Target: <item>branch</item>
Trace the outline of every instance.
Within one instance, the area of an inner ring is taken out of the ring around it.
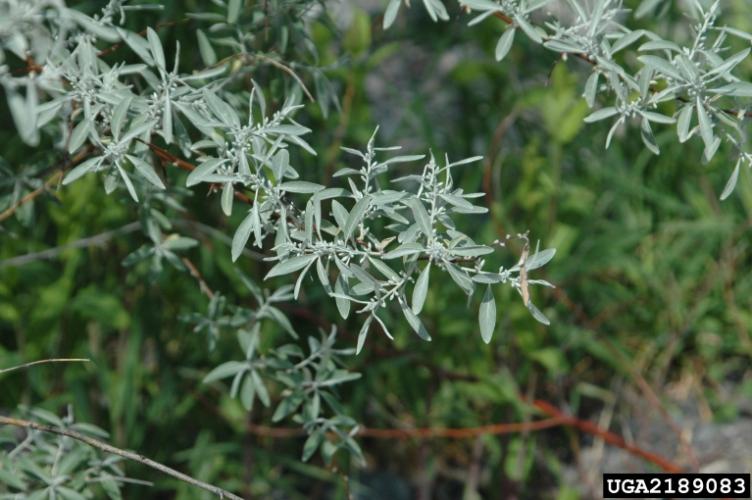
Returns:
[[[190,172],[196,169],[196,166],[189,162],[176,156],[168,151],[152,143],[137,139],[139,141],[148,146],[157,157],[165,163],[172,164],[181,169]],[[234,193],[234,197],[240,201],[253,205],[253,200],[242,192],[235,190]],[[210,184],[210,191],[218,188],[217,184]]]
[[[39,360],[31,362],[26,363],[8,368],[0,369],[0,375],[14,371],[31,367],[37,365],[51,363],[81,362],[91,362],[91,360],[86,358],[53,358],[51,359]]]
[[[608,444],[622,449],[633,455],[656,465],[668,473],[681,473],[682,468],[662,456],[648,451],[636,445],[628,443],[620,436],[602,428],[588,420],[583,420],[565,413],[546,401],[537,400],[532,403],[535,408],[550,416],[549,418],[531,422],[500,423],[476,427],[462,428],[409,428],[405,429],[360,427],[357,436],[379,439],[432,439],[437,438],[464,439],[487,435],[499,435],[543,430],[562,426],[573,427],[585,433],[598,437]],[[275,438],[289,438],[306,436],[305,429],[248,424],[247,431],[256,435]]]
[[[76,165],[85,159],[91,153],[91,148],[87,147],[82,150],[74,157],[64,165],[56,172],[40,187],[24,196],[11,206],[0,213],[0,223],[9,218],[23,205],[33,200],[59,181],[62,177],[66,170]]]
[[[62,171],[59,171],[54,174],[40,187],[35,190],[28,193],[18,200],[18,201],[2,212],[0,212],[0,222],[1,222],[9,218],[23,205],[33,200],[44,192],[61,178],[63,173]]]
[[[310,100],[311,102],[315,102],[315,100],[303,81],[292,69],[281,62],[271,57],[267,56],[263,54],[258,54],[254,56],[262,60],[267,61],[272,65],[278,68],[287,73],[296,80],[296,81],[300,86],[305,94]]]
[[[101,246],[108,242],[115,236],[123,234],[127,234],[138,230],[140,226],[140,222],[133,222],[116,229],[107,231],[88,237],[83,238],[72,242],[38,252],[34,252],[21,255],[2,260],[0,260],[0,269],[7,267],[19,267],[38,260],[47,259],[53,259],[66,250],[85,248],[93,246]]]
[[[215,294],[208,285],[200,272],[190,259],[186,257],[182,257],[181,260],[188,270],[189,274],[196,279],[199,285],[200,291],[205,295],[211,300],[214,299]]]
[[[521,422],[503,423],[467,428],[443,428],[437,427],[396,429],[398,428],[376,428],[360,427],[356,434],[356,436],[379,439],[432,439],[437,438],[464,439],[487,435],[499,435],[542,430],[566,424],[567,418],[555,417],[532,422]],[[247,428],[248,432],[261,436],[279,438],[301,437],[307,435],[306,431],[302,428],[282,427],[273,427],[253,424],[249,424]]]
[[[0,425],[8,425],[50,433],[68,437],[76,440],[107,453],[115,455],[137,462],[196,487],[212,493],[222,498],[233,500],[243,500],[243,498],[223,489],[198,480],[176,470],[161,464],[139,454],[118,448],[104,442],[70,430],[15,418],[0,416]]]
[[[599,437],[608,444],[615,446],[658,466],[665,471],[671,473],[677,473],[682,472],[682,468],[663,457],[643,449],[635,445],[627,443],[621,436],[601,428],[597,425],[587,420],[582,420],[566,414],[548,402],[541,400],[536,400],[532,404],[538,409],[552,417],[556,417],[564,419],[564,425],[572,426],[583,432]]]

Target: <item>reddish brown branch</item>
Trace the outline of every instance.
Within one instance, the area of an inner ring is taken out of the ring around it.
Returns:
[[[682,468],[661,456],[629,443],[620,436],[607,430],[601,428],[597,425],[587,420],[582,420],[566,414],[548,402],[541,400],[534,400],[533,405],[541,411],[554,418],[559,418],[563,420],[562,424],[576,428],[581,431],[599,438],[609,445],[615,446],[658,466],[666,472],[675,473],[681,472]]]
[[[398,428],[376,428],[360,427],[357,436],[378,439],[432,439],[436,438],[465,439],[486,435],[499,435],[542,430],[563,425],[567,419],[555,417],[532,422],[525,422],[503,423],[467,428],[443,428],[437,427],[396,429]],[[302,428],[280,427],[274,427],[252,424],[247,427],[249,433],[261,436],[277,438],[286,438],[301,437],[306,435],[306,431]]]
[[[435,438],[466,439],[486,435],[498,435],[537,431],[560,426],[566,424],[566,419],[558,417],[554,417],[546,419],[530,422],[501,423],[469,428],[431,428],[397,429],[362,428],[358,433],[359,436],[383,439],[402,439],[419,438],[426,439]]]
[[[189,274],[196,279],[199,285],[200,291],[205,295],[211,300],[214,299],[215,294],[208,285],[204,279],[202,275],[198,269],[191,260],[186,257],[182,257],[181,260],[188,270]]]
[[[535,400],[532,404],[550,418],[531,422],[502,423],[468,428],[443,428],[439,427],[399,429],[393,428],[377,428],[361,427],[356,434],[361,437],[392,440],[401,439],[433,439],[437,438],[458,439],[466,439],[486,435],[499,435],[538,431],[561,426],[573,427],[585,433],[598,437],[608,444],[622,449],[633,455],[656,465],[667,472],[674,473],[682,472],[682,468],[665,458],[628,442],[620,436],[602,428],[590,421],[568,415],[551,404],[542,400]],[[306,436],[306,430],[299,428],[277,427],[249,424],[246,430],[255,435],[274,438],[292,438]]]
[[[65,164],[56,172],[47,179],[42,186],[26,194],[15,203],[0,213],[0,223],[9,218],[23,205],[35,199],[42,194],[47,191],[61,180],[64,173],[70,168],[76,165],[85,159],[91,153],[91,148],[85,148]]]
[[[140,141],[147,145],[156,156],[165,163],[172,164],[181,169],[190,172],[196,169],[196,166],[189,162],[176,156],[168,151],[150,142]],[[234,196],[238,201],[253,205],[253,200],[248,196],[243,193],[236,190],[234,192]],[[219,186],[215,184],[210,184],[210,192],[219,188]]]

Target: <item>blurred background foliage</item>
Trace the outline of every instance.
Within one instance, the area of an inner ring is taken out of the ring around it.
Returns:
[[[745,171],[733,196],[721,204],[717,198],[733,166],[722,153],[708,165],[700,165],[701,147],[696,141],[680,146],[669,129],[656,133],[662,156],[649,154],[635,130],[627,130],[604,151],[606,125],[583,125],[587,108],[580,94],[587,73],[580,60],[559,61],[555,54],[519,41],[503,64],[493,61],[493,48],[503,26],[491,19],[469,29],[458,11],[454,22],[433,24],[421,9],[408,10],[387,33],[381,30],[381,2],[333,2],[331,19],[312,16],[310,32],[321,74],[295,67],[323,105],[309,103],[300,120],[315,131],[308,138],[320,155],[296,158],[305,178],[324,183],[348,161],[339,146],[362,147],[378,124],[381,144],[401,144],[407,152],[446,151],[452,159],[483,154],[483,164],[461,172],[464,190],[485,189],[491,214],[474,234],[482,242],[529,230],[533,242],[559,249],[545,276],[557,289],[535,289],[535,302],[551,320],[550,328],[539,324],[507,289],[499,290],[499,324],[490,346],[481,342],[476,319],[458,288],[433,282],[423,316],[434,342],[421,342],[395,313],[390,324],[396,341],[372,334],[363,352],[347,364],[364,375],[342,393],[349,414],[372,428],[463,427],[530,420],[538,416],[524,400],[539,398],[611,430],[684,466],[705,465],[726,459],[726,472],[750,470],[751,455],[734,456],[732,448],[712,450],[696,441],[700,429],[719,439],[728,426],[749,424],[752,414],[752,279],[749,272],[752,187]],[[72,403],[77,419],[109,430],[112,443],[176,466],[198,478],[256,498],[404,498],[587,498],[593,495],[596,468],[618,461],[593,437],[568,428],[468,439],[360,439],[368,464],[362,468],[340,456],[334,466],[299,461],[302,438],[280,438],[248,432],[248,425],[270,423],[271,411],[257,405],[249,416],[220,386],[200,384],[204,375],[236,350],[234,335],[221,336],[215,351],[183,316],[209,306],[191,275],[168,268],[154,281],[142,267],[125,268],[121,261],[146,239],[129,226],[139,215],[124,193],[106,197],[94,178],[89,177],[30,202],[0,226],[0,358],[2,367],[48,357],[88,357],[91,365],[49,365],[3,376],[0,409],[33,404],[57,413]],[[217,204],[195,195],[185,211],[169,213],[182,232],[202,243],[187,252],[211,288],[238,304],[253,303],[230,260],[228,239],[241,214],[227,221]],[[181,40],[184,65],[201,66],[195,42],[199,21],[185,19],[185,13],[204,8],[202,1],[164,1],[164,11],[130,16],[129,27],[137,31],[160,21],[181,21],[159,30],[166,48]],[[285,305],[297,331],[307,336],[338,322],[341,343],[354,345],[359,326],[357,315],[344,323],[319,286],[309,286],[298,303]],[[154,486],[126,485],[125,498],[204,498],[200,492],[129,463],[128,476],[154,481]],[[3,107],[0,134],[5,160],[19,163],[29,162]],[[11,259],[114,230],[104,243],[81,249],[63,249],[50,258]],[[670,7],[662,18],[643,18],[644,27],[665,32],[682,29],[681,9]],[[728,1],[728,25],[752,30],[748,2]],[[295,85],[287,74],[267,65],[253,77],[271,89]],[[239,270],[260,281],[269,265],[241,258]],[[652,470],[649,464],[633,462],[628,470]],[[511,240],[508,265],[521,249]],[[37,187],[32,181],[18,187],[22,194]],[[82,10],[92,9],[96,2],[82,2]],[[184,182],[175,171],[173,185]]]

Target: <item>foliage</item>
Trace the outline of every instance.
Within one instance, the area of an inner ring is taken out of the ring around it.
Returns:
[[[35,499],[58,498],[71,499],[92,498],[96,495],[114,499],[122,498],[120,489],[124,481],[131,481],[124,477],[119,464],[119,457],[106,456],[79,442],[64,436],[56,436],[52,438],[47,434],[32,430],[17,444],[13,429],[7,426],[3,431],[2,440],[14,446],[0,457],[0,481],[14,493],[6,493],[4,497],[17,498],[22,494],[24,498]],[[35,419],[62,429],[68,429],[99,437],[108,438],[108,433],[90,424],[75,423],[69,407],[69,414],[62,419],[49,412],[38,408],[26,411]]]
[[[510,50],[517,30],[521,30],[530,40],[558,53],[575,56],[587,62],[593,68],[584,86],[583,96],[590,107],[594,107],[600,94],[613,99],[613,105],[601,108],[585,117],[586,123],[615,118],[606,140],[607,149],[618,128],[627,123],[639,123],[642,139],[646,147],[656,155],[660,153],[653,131],[653,124],[676,124],[677,139],[682,143],[699,134],[705,146],[703,158],[706,163],[713,159],[723,139],[732,146],[737,156],[736,164],[720,198],[726,199],[735,187],[741,166],[752,167],[752,156],[746,149],[746,107],[734,109],[723,106],[729,104],[743,104],[745,98],[752,97],[752,85],[732,73],[751,53],[748,47],[731,54],[734,38],[749,42],[752,38],[748,32],[720,24],[721,1],[717,0],[706,6],[699,0],[689,2],[689,14],[695,19],[689,40],[666,39],[651,30],[628,28],[622,19],[628,19],[622,0],[598,0],[589,5],[578,0],[563,2],[571,12],[559,12],[545,21],[535,16],[551,4],[551,0],[460,0],[463,6],[480,14],[468,23],[472,26],[491,16],[500,17],[510,25],[498,40],[495,53],[497,60],[502,60]],[[642,65],[637,71],[631,70],[623,63],[619,53],[640,42],[637,59]],[[432,18],[448,19],[440,0],[423,2]],[[644,0],[634,12],[638,19],[655,9],[656,1]],[[385,16],[384,26],[389,27],[401,1],[392,0]],[[665,108],[668,102],[679,102],[675,110]]]

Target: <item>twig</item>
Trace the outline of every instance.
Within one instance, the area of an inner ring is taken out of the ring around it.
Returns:
[[[283,63],[273,58],[263,54],[257,54],[253,56],[265,61],[287,73],[295,79],[311,102],[315,102],[314,98],[306,86],[301,78],[297,75],[293,69],[287,66]]]
[[[115,236],[130,233],[139,229],[141,223],[133,222],[116,229],[107,231],[88,237],[83,238],[66,244],[51,248],[42,251],[29,253],[6,259],[0,261],[0,268],[11,267],[19,267],[38,260],[51,259],[68,250],[84,248],[95,246],[101,246],[108,242]]]
[[[599,438],[609,445],[615,446],[656,465],[667,472],[675,473],[683,471],[680,467],[662,456],[643,449],[639,446],[628,443],[621,436],[600,427],[592,422],[568,415],[551,404],[542,400],[535,400],[532,404],[550,418],[529,422],[502,423],[468,428],[424,428],[390,429],[361,427],[357,432],[357,436],[379,439],[432,439],[436,438],[465,439],[486,435],[498,435],[537,431],[564,426],[573,427],[581,431]],[[256,435],[275,438],[292,438],[306,435],[305,429],[287,428],[248,424],[247,431]]]
[[[542,430],[563,425],[567,419],[555,417],[533,422],[511,423],[502,423],[469,428],[417,428],[395,429],[360,427],[357,436],[379,439],[431,439],[435,438],[464,439],[487,435],[498,435],[530,431]],[[303,428],[281,427],[273,427],[253,424],[248,426],[248,432],[261,436],[277,438],[289,438],[305,436],[306,432]]]
[[[207,236],[215,238],[225,244],[230,246],[233,240],[223,232],[215,228],[200,222],[188,219],[178,219],[172,221],[174,225],[181,227],[181,226],[197,233],[202,233],[205,237]],[[241,251],[243,255],[258,261],[262,261],[268,256],[262,253],[245,248]]]
[[[60,180],[67,169],[72,167],[85,159],[91,153],[91,148],[87,147],[80,151],[76,156],[71,159],[49,178],[45,182],[42,186],[24,196],[11,206],[0,213],[0,223],[9,218],[23,205],[33,200],[46,191]]]
[[[21,419],[0,416],[0,425],[7,425],[65,436],[76,440],[107,453],[119,456],[145,465],[165,474],[214,494],[222,498],[233,500],[243,500],[243,498],[223,489],[201,481],[155,461],[136,453],[118,448],[104,442],[70,430]]]
[[[351,118],[351,114],[355,93],[355,87],[354,76],[351,74],[348,79],[346,88],[342,103],[342,108],[338,125],[333,135],[334,139],[325,154],[323,162],[325,166],[324,177],[324,181],[327,186],[331,179],[335,163]]]
[[[152,143],[137,139],[139,141],[148,146],[157,157],[165,163],[172,164],[181,169],[190,172],[196,169],[196,166],[189,162],[178,157],[166,150]],[[245,194],[235,190],[234,193],[234,197],[240,201],[253,205],[253,200]],[[212,184],[210,186],[210,190],[216,189],[218,185]]]
[[[186,257],[182,257],[182,262],[187,268],[190,274],[195,278],[199,285],[201,292],[205,294],[210,300],[214,298],[214,293],[205,281],[203,277],[198,269],[191,260]]]
[[[60,179],[62,175],[63,171],[59,171],[54,174],[40,187],[26,194],[15,203],[5,210],[0,213],[0,223],[10,217],[23,205],[31,201],[40,195],[48,189]]]
[[[482,184],[485,195],[486,204],[493,218],[495,219],[493,207],[493,168],[495,160],[501,151],[504,138],[516,120],[519,114],[519,108],[514,107],[498,124],[494,132],[486,154],[484,160],[484,172]],[[495,221],[497,224],[497,229],[500,235],[504,232],[500,222]]]
[[[0,369],[0,374],[3,374],[14,371],[27,368],[41,364],[54,363],[81,362],[91,362],[91,360],[86,358],[54,358],[48,359],[34,361],[11,367],[2,369]]]
[[[583,420],[566,414],[548,402],[541,400],[537,400],[532,403],[538,409],[552,417],[557,417],[563,419],[563,425],[574,427],[581,431],[598,437],[608,444],[615,446],[658,466],[666,472],[675,473],[681,472],[682,468],[661,456],[643,449],[635,445],[628,443],[620,436],[607,430],[601,428],[597,425],[587,420]]]
[[[698,467],[697,457],[693,447],[678,425],[668,412],[656,393],[644,377],[629,361],[626,355],[611,341],[605,338],[605,344],[608,350],[616,356],[623,364],[624,368],[628,371],[635,383],[648,401],[660,414],[670,429],[676,434],[681,446],[687,454],[694,467]],[[573,302],[562,288],[555,288],[554,293],[559,301],[572,312],[582,326],[592,331],[596,331],[607,318],[604,314],[608,312],[608,308],[594,318],[590,318],[579,305]]]
[[[563,425],[566,419],[555,417],[531,422],[523,422],[501,423],[469,428],[427,428],[405,429],[386,429],[364,428],[357,434],[363,436],[384,439],[434,438],[465,439],[488,435],[499,435],[542,430]]]

